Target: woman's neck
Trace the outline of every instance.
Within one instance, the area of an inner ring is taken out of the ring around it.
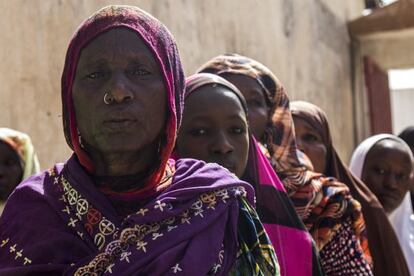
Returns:
[[[93,150],[89,151],[92,160],[95,166],[95,170],[94,174],[97,176],[111,176],[109,177],[126,176],[140,174],[144,173],[153,167],[154,164],[158,157],[157,150],[155,146],[151,145],[146,147],[142,150],[125,152],[99,152]]]

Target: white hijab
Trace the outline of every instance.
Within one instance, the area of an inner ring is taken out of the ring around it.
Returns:
[[[412,208],[410,193],[408,191],[402,202],[388,217],[398,238],[406,259],[410,272],[410,274],[414,276],[414,216]],[[390,139],[397,141],[407,147],[407,152],[409,152],[412,162],[414,159],[412,153],[408,145],[403,140],[396,136],[388,134],[380,134],[371,137],[363,141],[355,150],[352,156],[349,168],[357,177],[361,178],[366,156],[372,147],[381,140]]]

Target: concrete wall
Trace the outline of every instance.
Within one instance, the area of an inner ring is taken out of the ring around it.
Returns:
[[[329,116],[335,143],[346,161],[353,147],[353,132],[350,41],[346,27],[346,21],[360,16],[364,0],[225,0],[165,0],[117,1],[95,0],[16,0],[0,2],[2,13],[0,20],[0,32],[2,36],[0,47],[0,81],[2,85],[0,92],[0,126],[6,126],[30,133],[44,169],[59,161],[63,161],[71,154],[63,138],[61,123],[60,80],[66,48],[73,31],[85,18],[102,6],[114,3],[137,5],[151,13],[165,23],[177,39],[186,73],[191,75],[203,62],[216,55],[227,52],[236,52],[255,58],[269,66],[284,83],[292,99],[310,100],[325,109]]]

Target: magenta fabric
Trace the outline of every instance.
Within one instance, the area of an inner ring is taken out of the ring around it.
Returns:
[[[283,185],[276,174],[268,160],[263,154],[256,140],[252,136],[251,141],[251,153],[248,159],[255,158],[258,175],[258,182],[252,183],[255,188],[257,210],[267,233],[274,246],[280,266],[281,271],[281,275],[318,275],[322,272],[317,261],[314,264],[314,259],[317,259],[316,252],[312,238],[301,222],[289,200]],[[276,195],[277,193],[278,198],[272,198],[271,194]]]

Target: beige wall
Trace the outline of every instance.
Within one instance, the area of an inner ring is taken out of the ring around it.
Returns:
[[[63,161],[71,154],[62,136],[60,93],[60,79],[66,48],[72,33],[82,20],[102,6],[113,3],[137,5],[156,16],[168,26],[177,39],[186,73],[191,74],[201,64],[213,56],[226,52],[236,52],[250,56],[268,65],[285,84],[292,99],[310,100],[319,105],[328,112],[335,143],[346,160],[353,148],[353,131],[350,53],[350,42],[345,22],[359,16],[363,7],[363,0],[225,0],[145,0],[139,1],[69,0],[14,0],[0,2],[2,13],[0,20],[1,43],[0,48],[0,81],[2,85],[0,92],[0,126],[7,126],[29,133],[33,138],[43,169],[58,161]]]

